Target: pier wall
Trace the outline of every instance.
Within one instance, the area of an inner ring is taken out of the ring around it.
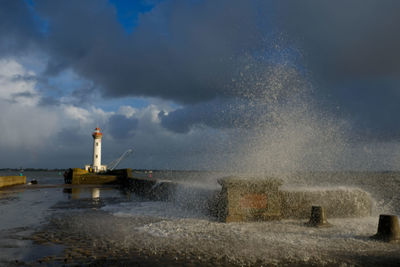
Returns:
[[[65,183],[68,184],[112,184],[123,183],[125,179],[132,176],[132,169],[122,169],[104,172],[105,173],[92,173],[80,168],[74,168],[66,172],[65,177]]]
[[[281,189],[282,180],[271,177],[227,177],[219,181],[221,187],[209,188],[182,182],[145,177],[135,177],[130,169],[123,169],[111,171],[104,173],[90,173],[82,169],[72,169],[65,183],[80,184],[119,184],[124,188],[144,198],[159,201],[171,201],[190,209],[204,209],[212,216],[223,222],[250,221],[259,221],[283,219],[305,219],[309,218],[312,206],[323,206],[328,218],[342,218],[371,216],[373,201],[369,194],[361,189],[333,187],[321,188],[316,187],[288,188]]]
[[[149,178],[137,177],[133,176],[125,179],[125,187],[137,195],[146,199],[157,201],[167,201],[172,202],[176,205],[186,209],[199,211],[205,214],[209,214],[216,217],[218,212],[217,207],[217,201],[221,188],[215,187],[208,187],[187,183],[168,180]]]
[[[153,200],[162,201],[169,201],[173,199],[174,193],[179,185],[179,183],[168,180],[155,179],[149,178],[139,178],[131,176],[123,180],[124,185],[128,188],[134,193],[142,197]]]
[[[254,178],[228,177],[220,180],[221,188],[208,188],[175,181],[158,179],[130,177],[124,180],[124,186],[139,196],[152,200],[163,201],[171,201],[190,209],[205,210],[212,216],[222,222],[260,221],[286,219],[309,219],[312,205],[323,206],[329,218],[346,218],[371,216],[373,201],[369,193],[357,188],[346,188],[334,187],[324,188],[312,187],[289,189],[281,189],[282,180],[271,178]]]
[[[26,182],[26,176],[0,176],[0,188],[8,186],[23,184],[27,183]]]

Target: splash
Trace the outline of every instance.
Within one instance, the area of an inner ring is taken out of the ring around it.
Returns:
[[[313,96],[313,87],[307,80],[305,73],[289,63],[276,64],[262,68],[252,60],[252,64],[247,65],[239,75],[240,79],[232,81],[236,92],[236,96],[242,103],[231,107],[238,116],[233,121],[234,129],[231,133],[232,146],[228,164],[225,164],[226,168],[240,172],[256,174],[283,174],[297,171],[336,170],[341,168],[341,156],[346,149],[347,131],[348,123],[338,119],[321,109]]]

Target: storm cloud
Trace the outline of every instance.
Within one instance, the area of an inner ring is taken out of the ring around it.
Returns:
[[[68,68],[72,68],[80,75],[94,82],[102,91],[104,95],[109,97],[138,96],[159,97],[183,103],[192,103],[206,101],[223,94],[227,96],[231,93],[227,85],[236,72],[235,60],[244,53],[250,53],[259,49],[265,44],[262,33],[257,24],[257,19],[260,15],[256,4],[249,4],[243,1],[202,1],[198,2],[176,1],[165,1],[156,6],[149,12],[140,16],[137,28],[131,34],[127,34],[117,20],[115,8],[106,0],[57,2],[38,0],[28,8],[40,19],[37,23],[42,31],[34,31],[25,25],[15,26],[11,32],[20,32],[29,31],[31,35],[38,34],[37,42],[50,55],[46,71],[46,75],[54,75]],[[26,16],[23,12],[29,7],[13,6],[14,13]]]
[[[193,121],[193,112],[199,109],[197,103],[205,103],[201,109],[208,109],[210,101],[217,99],[242,96],[243,86],[238,90],[236,80],[251,80],[255,74],[243,71],[246,66],[253,64],[255,59],[258,72],[283,61],[289,61],[304,71],[304,76],[311,74],[317,94],[328,105],[341,107],[339,115],[343,115],[363,131],[380,135],[387,130],[393,135],[400,127],[387,127],[390,122],[384,123],[379,119],[397,111],[398,105],[391,100],[398,92],[400,68],[400,38],[397,32],[400,22],[398,1],[387,1],[383,3],[376,1],[281,1],[277,3],[269,1],[166,1],[159,3],[150,11],[139,16],[137,27],[129,35],[118,22],[114,6],[105,0],[80,2],[72,1],[59,2],[49,1],[34,1],[33,10],[49,28],[38,37],[31,39],[41,43],[50,54],[46,74],[55,74],[67,68],[73,68],[78,74],[95,83],[105,97],[144,96],[168,99],[185,105],[185,110],[193,110],[184,114],[178,110],[163,125],[171,125],[173,120],[181,130],[190,126],[186,121]],[[209,120],[208,125],[218,127],[214,118],[203,112],[204,117],[197,121]],[[26,23],[19,26],[24,34],[30,30]],[[392,118],[395,124],[400,125],[400,119]],[[253,89],[251,81],[246,86]],[[25,16],[24,12],[13,12]],[[357,97],[358,101],[349,101]]]
[[[394,75],[397,79],[400,74],[400,52],[398,48],[400,44],[400,37],[398,33],[398,28],[400,24],[400,3],[394,0],[384,1],[365,0],[312,1],[280,1],[282,11],[280,21],[282,27],[297,43],[303,50],[314,71],[333,81],[350,80]]]
[[[281,1],[277,4],[270,1],[165,1],[158,4],[150,11],[140,15],[137,26],[131,34],[127,33],[118,22],[115,6],[105,0],[71,1],[57,1],[35,0],[31,5],[29,1],[2,1],[0,30],[3,46],[15,50],[34,42],[50,55],[47,72],[53,74],[69,67],[101,86],[106,95],[115,96],[135,95],[154,96],[190,103],[208,100],[230,89],[225,86],[237,74],[239,58],[245,54],[263,53],[271,57],[278,52],[276,46],[298,46],[312,70],[334,81],[375,76],[399,76],[400,66],[400,38],[397,32],[400,21],[398,1],[318,1]],[[265,64],[274,63],[266,57]]]
[[[1,0],[0,5],[0,55],[1,59],[14,58],[22,62],[27,55],[35,56],[44,66],[34,74],[15,75],[10,79],[15,83],[35,83],[35,90],[27,91],[20,88],[3,99],[8,101],[40,106],[44,109],[65,105],[65,112],[81,121],[94,109],[91,105],[106,99],[123,99],[127,97],[141,97],[174,103],[167,107],[154,108],[147,113],[151,122],[146,125],[146,120],[110,112],[97,111],[108,124],[106,131],[116,139],[139,138],[144,126],[168,136],[167,130],[180,136],[194,134],[191,130],[203,128],[216,129],[253,128],[263,123],[272,126],[271,121],[284,120],[285,116],[278,114],[289,107],[309,115],[311,107],[316,112],[348,121],[354,134],[363,140],[398,140],[400,131],[399,102],[400,92],[400,36],[397,31],[400,26],[400,2],[394,0],[314,1],[211,0],[189,1],[183,0],[155,1],[138,15],[133,29],[127,29],[120,23],[115,2],[106,0],[68,1],[35,0],[29,1],[13,1]],[[51,81],[66,72],[70,72],[85,83],[72,89],[61,90]],[[174,140],[171,144],[180,143]]]
[[[117,139],[123,139],[134,136],[134,131],[137,127],[138,123],[138,119],[134,118],[127,118],[126,116],[118,114],[115,114],[109,118],[109,130],[112,136]]]

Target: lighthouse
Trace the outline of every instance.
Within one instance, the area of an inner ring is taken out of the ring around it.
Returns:
[[[106,165],[101,165],[101,149],[102,133],[100,132],[100,128],[96,127],[94,132],[92,133],[93,141],[93,161],[92,165],[86,165],[85,168],[86,170],[95,172],[106,171],[107,168]]]

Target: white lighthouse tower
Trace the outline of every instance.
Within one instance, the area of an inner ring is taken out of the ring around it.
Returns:
[[[94,132],[92,133],[93,141],[94,139],[93,146],[93,164],[91,165],[87,165],[85,166],[85,170],[96,172],[102,171],[106,171],[107,168],[106,165],[101,165],[101,147],[102,133],[100,132],[100,128],[96,127]]]

